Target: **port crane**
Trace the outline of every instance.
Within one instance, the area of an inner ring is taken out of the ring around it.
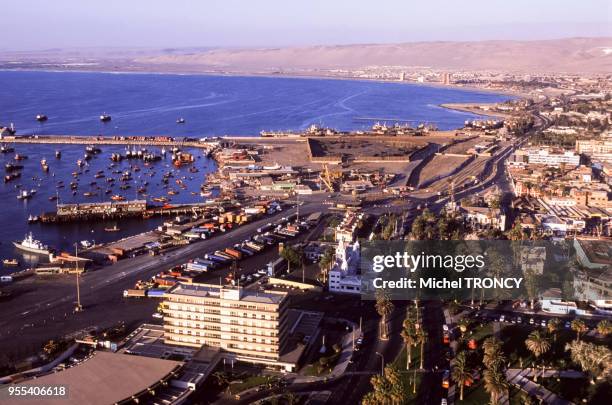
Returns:
[[[335,191],[333,182],[338,179],[342,178],[342,173],[338,171],[331,172],[327,164],[323,164],[322,170],[319,176],[319,178],[321,181],[327,188],[331,193]]]

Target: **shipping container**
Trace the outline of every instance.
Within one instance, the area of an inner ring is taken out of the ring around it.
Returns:
[[[148,297],[157,298],[163,298],[165,293],[165,290],[161,289],[150,289],[148,290],[147,291],[147,295]]]
[[[242,259],[242,253],[239,251],[235,249],[231,248],[226,248],[225,251],[227,254],[238,260]]]
[[[129,290],[124,290],[123,295],[125,297],[145,297],[146,295],[146,290],[140,289],[127,289]]]

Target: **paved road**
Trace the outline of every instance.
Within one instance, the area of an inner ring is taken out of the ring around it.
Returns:
[[[209,252],[232,245],[254,234],[259,226],[295,212],[293,208],[237,228],[227,233],[177,249],[162,256],[140,256],[123,260],[114,265],[84,274],[81,280],[81,301],[85,309],[82,313],[72,313],[76,300],[75,276],[54,276],[48,279],[34,277],[14,284],[17,292],[12,300],[0,303],[0,346],[6,354],[16,358],[31,354],[39,349],[44,342],[93,326],[108,327],[122,321],[132,327],[143,321],[152,321],[151,316],[159,301],[152,299],[123,299],[122,290],[132,287],[137,280],[149,278],[157,273]],[[317,203],[306,203],[300,209],[300,213],[307,214],[318,211],[326,211],[328,207]],[[222,275],[228,272],[222,270],[218,273]],[[19,339],[14,338],[19,333]]]

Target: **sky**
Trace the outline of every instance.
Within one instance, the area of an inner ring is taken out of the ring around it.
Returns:
[[[36,0],[0,0],[3,18],[0,50],[36,50],[54,48],[97,47],[222,47],[291,46],[455,40],[517,39],[522,40],[575,37],[612,36],[612,0],[310,0]]]

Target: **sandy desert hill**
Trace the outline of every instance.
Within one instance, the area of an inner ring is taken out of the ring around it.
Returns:
[[[390,66],[421,67],[436,69],[525,73],[550,73],[605,74],[612,72],[612,38],[576,38],[530,41],[512,41],[508,40],[465,42],[418,42],[394,44],[371,44],[270,48],[199,48],[145,49],[111,48],[57,49],[26,52],[6,52],[0,55],[0,63],[2,68],[33,68],[53,65],[57,69],[65,68],[72,70],[113,70],[167,72],[199,72],[252,73],[263,74],[277,72],[303,74],[309,74],[336,69],[357,69],[370,66]]]

